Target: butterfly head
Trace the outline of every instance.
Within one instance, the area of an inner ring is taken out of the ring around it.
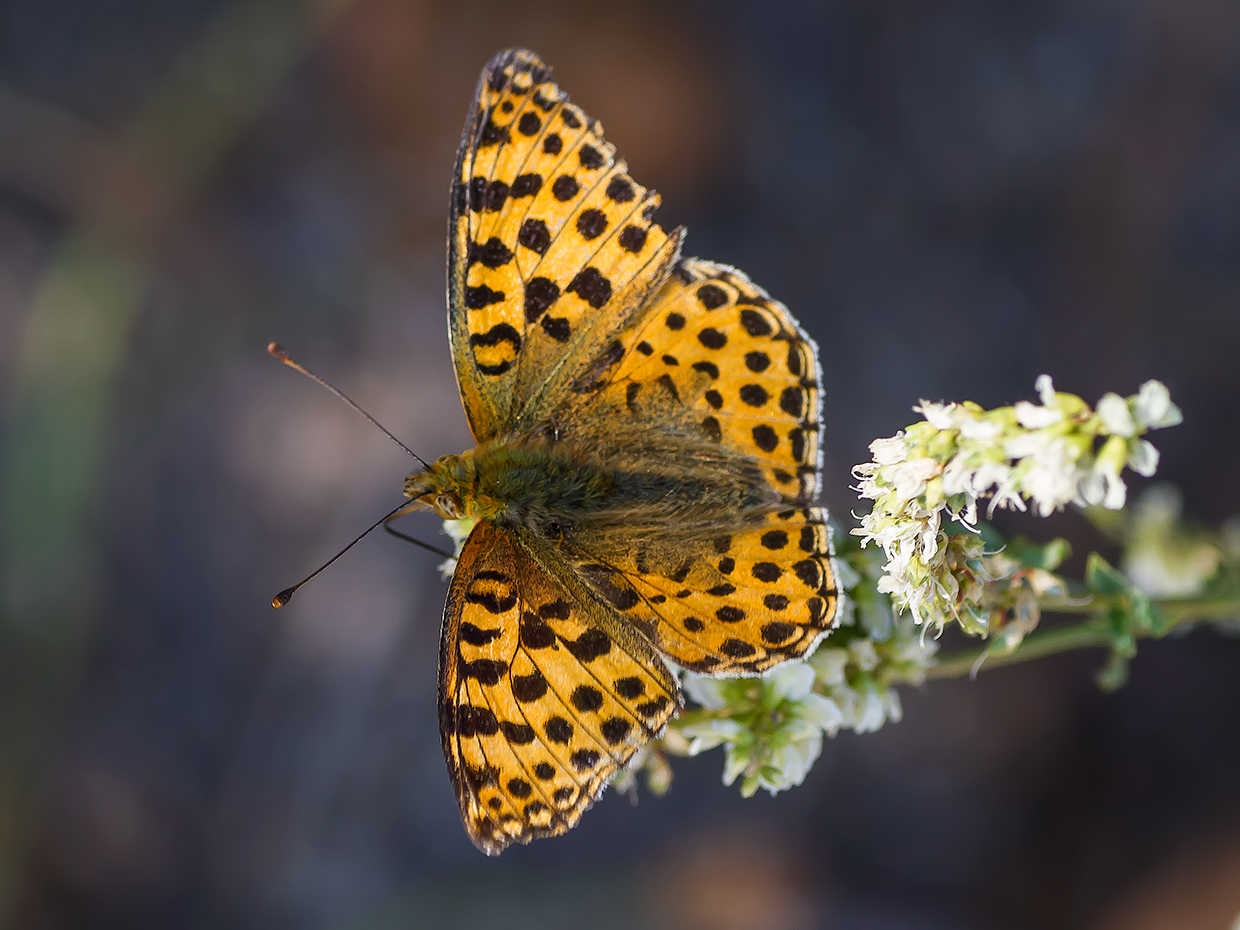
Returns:
[[[404,495],[434,510],[442,519],[451,520],[479,516],[473,512],[473,495],[465,492],[472,486],[475,469],[471,455],[443,455],[426,469],[412,474],[405,479],[403,490]]]

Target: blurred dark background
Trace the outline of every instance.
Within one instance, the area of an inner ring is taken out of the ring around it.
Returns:
[[[546,57],[569,93],[603,124],[639,180],[664,193],[663,225],[688,224],[688,252],[738,265],[791,307],[823,348],[828,504],[843,516],[856,506],[848,474],[871,440],[908,424],[918,397],[998,404],[1029,396],[1040,372],[1089,400],[1160,377],[1185,411],[1184,425],[1154,437],[1194,519],[1214,524],[1240,509],[1240,5],[1233,0],[904,0],[895,3],[713,0],[611,4],[403,0],[3,0],[0,4],[0,569],[0,919],[18,928],[714,927],[726,930],[1044,928],[1227,930],[1240,907],[1240,645],[1209,630],[1142,647],[1126,689],[1105,697],[1091,683],[1101,655],[1072,655],[905,693],[906,720],[875,735],[837,737],[800,790],[746,801],[721,785],[718,753],[680,763],[668,798],[607,796],[571,835],[484,859],[462,832],[441,758],[434,711],[436,648],[444,588],[430,555],[376,534],[275,615],[266,602],[397,502],[408,458],[333,398],[264,356],[270,338],[337,383],[427,458],[469,445],[448,355],[444,321],[444,231],[451,164],[478,70],[498,48],[525,44]],[[1005,531],[1069,535],[1080,553],[1102,543],[1076,515],[1006,521]]]

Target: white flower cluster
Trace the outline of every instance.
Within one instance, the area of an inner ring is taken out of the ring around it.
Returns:
[[[749,798],[761,787],[773,794],[802,783],[821,752],[824,732],[833,736],[845,720],[836,703],[814,691],[815,669],[803,662],[790,662],[773,670],[761,679],[713,679],[686,672],[683,683],[686,694],[709,713],[678,728],[681,736],[690,741],[685,754],[692,755],[727,744],[723,783],[730,786],[742,775],[741,794]]]
[[[761,788],[773,794],[801,784],[822,750],[824,736],[833,736],[841,729],[867,734],[903,717],[896,683],[921,683],[937,649],[933,642],[926,643],[908,617],[894,617],[889,599],[875,591],[874,580],[880,570],[876,560],[843,539],[837,563],[840,587],[847,592],[835,629],[807,660],[785,664],[756,679],[713,679],[685,672],[684,687],[689,698],[698,705],[672,724],[662,740],[662,748],[675,754],[694,755],[718,746],[727,747],[723,781],[730,785],[740,778],[742,795],[749,796]],[[643,762],[651,790],[665,789],[671,772],[654,757]]]
[[[1107,393],[1093,411],[1079,396],[1055,391],[1049,375],[1041,375],[1036,386],[1042,404],[1023,402],[989,411],[971,402],[942,404],[925,401],[915,408],[925,420],[870,446],[874,460],[854,468],[859,496],[876,502],[854,533],[866,544],[876,541],[888,557],[879,590],[891,595],[898,610],[910,612],[916,622],[941,628],[952,619],[972,634],[988,633],[988,613],[982,601],[985,584],[996,579],[988,568],[980,538],[970,533],[949,533],[943,529],[944,515],[971,530],[977,522],[979,503],[989,496],[989,513],[1000,507],[1025,510],[1027,501],[1044,517],[1070,503],[1120,509],[1126,501],[1126,487],[1120,475],[1125,465],[1142,475],[1154,474],[1159,452],[1142,436],[1148,431],[1181,423],[1181,414],[1162,383],[1148,380],[1132,398]]]

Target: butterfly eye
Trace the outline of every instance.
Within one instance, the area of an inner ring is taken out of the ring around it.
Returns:
[[[450,492],[446,492],[439,495],[436,499],[436,508],[442,516],[448,519],[459,519],[461,515],[459,500],[456,494]]]

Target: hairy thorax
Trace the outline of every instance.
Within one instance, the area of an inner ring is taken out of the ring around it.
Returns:
[[[404,495],[434,509],[443,519],[475,518],[510,526],[521,525],[552,539],[587,530],[595,534],[612,530],[645,531],[661,536],[701,533],[701,529],[746,522],[752,515],[778,505],[780,500],[751,459],[721,451],[719,447],[672,433],[657,434],[593,436],[572,441],[551,441],[543,437],[514,437],[488,442],[458,455],[443,455],[426,470],[410,475],[404,483]]]

